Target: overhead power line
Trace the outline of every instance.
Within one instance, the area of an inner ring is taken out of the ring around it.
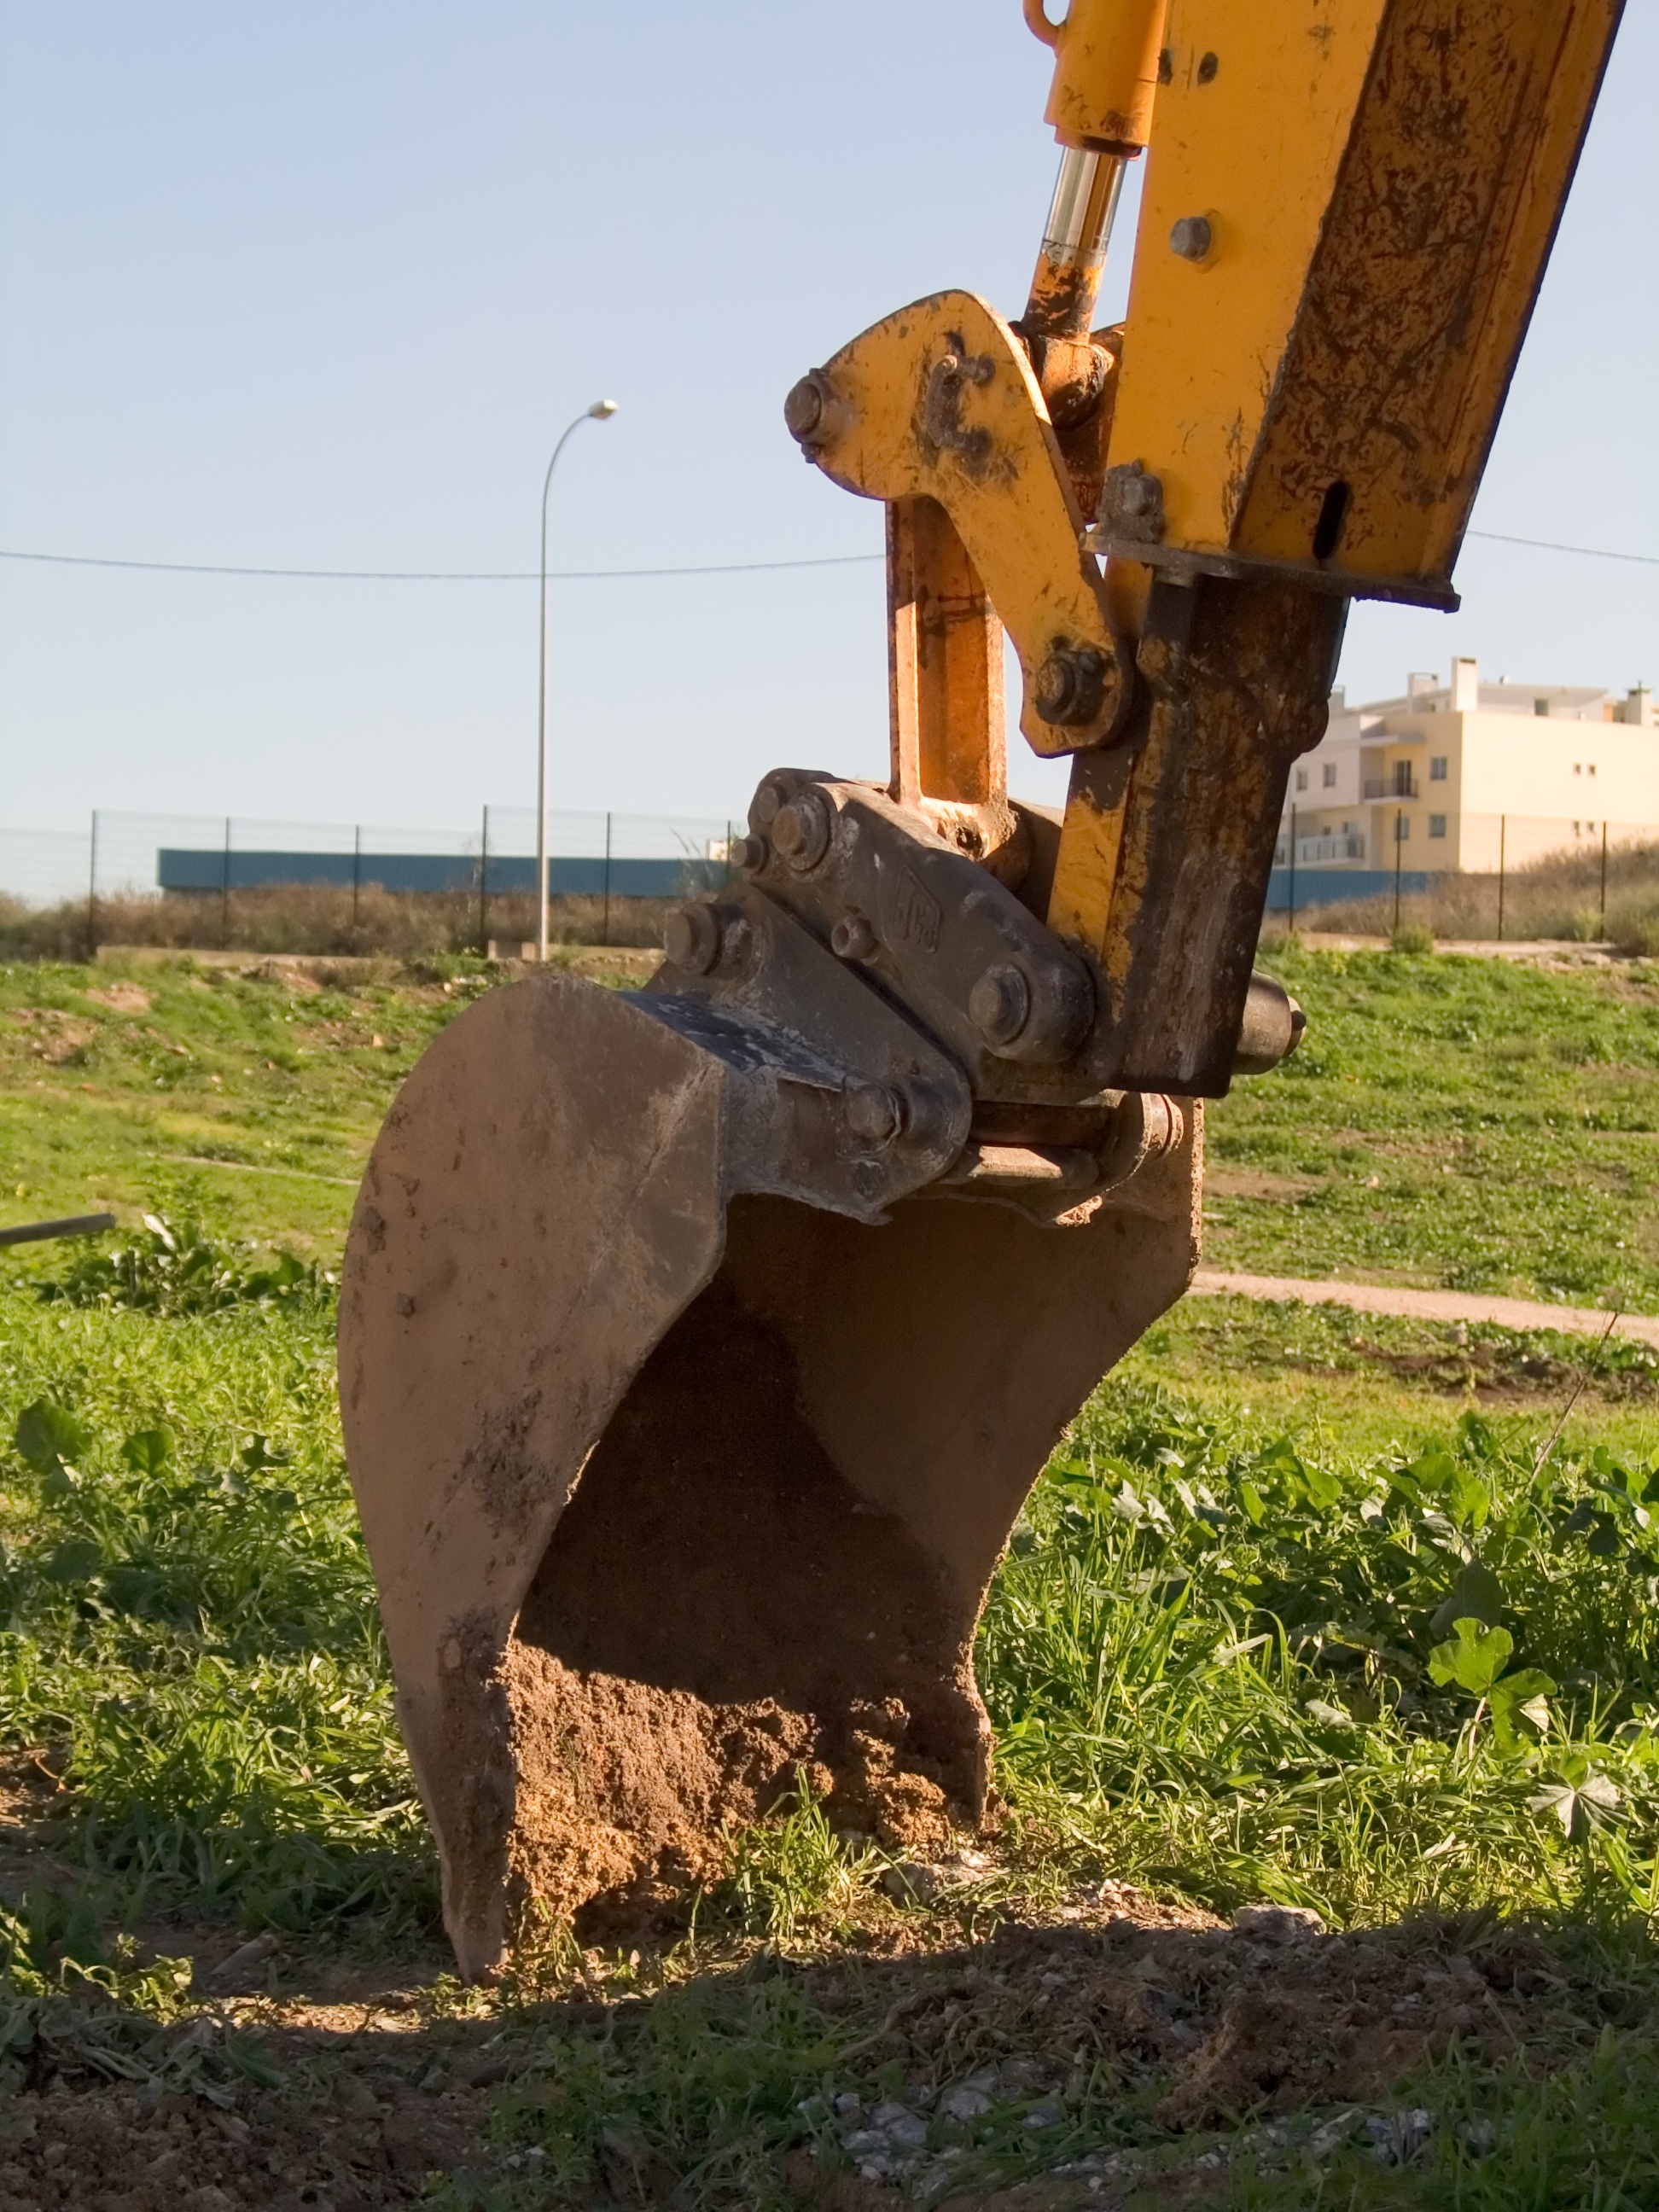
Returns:
[[[493,583],[538,581],[538,572],[410,571],[296,568],[130,559],[0,549],[0,561],[149,573],[293,580]],[[884,560],[882,553],[766,561],[549,571],[548,581],[607,580],[750,574],[866,565]],[[1659,556],[1613,549],[1589,547],[1480,530],[1470,530],[1468,538],[1533,550],[1643,565],[1659,566]]]
[[[538,572],[457,572],[304,568],[209,563],[187,563],[0,550],[0,560],[145,572],[304,580],[468,582],[538,582]],[[851,556],[805,557],[790,560],[581,570],[549,570],[548,581],[609,580],[750,573],[856,565],[885,559],[882,553]]]

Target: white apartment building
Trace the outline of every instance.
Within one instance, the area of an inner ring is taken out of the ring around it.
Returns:
[[[1293,766],[1276,861],[1290,864],[1293,816],[1296,868],[1392,872],[1397,864],[1413,874],[1448,871],[1495,872],[1559,850],[1659,837],[1659,738],[1652,693],[1644,685],[1619,696],[1602,690],[1482,681],[1474,659],[1458,659],[1446,684],[1431,675],[1413,674],[1403,697],[1350,708],[1340,691],[1333,695],[1329,727],[1319,746]]]

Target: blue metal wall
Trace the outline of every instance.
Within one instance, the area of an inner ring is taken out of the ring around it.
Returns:
[[[299,852],[160,848],[155,878],[163,890],[208,893],[229,890],[315,885],[349,888],[356,882],[398,893],[478,892],[480,864],[477,856]],[[665,897],[720,887],[729,873],[720,861],[677,860],[555,856],[550,860],[550,889],[554,894],[601,896],[607,885],[615,896]],[[535,862],[532,856],[490,856],[486,886],[490,896],[535,890]]]
[[[1393,870],[1305,867],[1298,866],[1293,873],[1296,911],[1384,895],[1392,897],[1396,880]],[[1286,866],[1272,872],[1267,905],[1268,913],[1283,913],[1289,909],[1292,872]],[[1431,889],[1439,878],[1429,872],[1401,870],[1398,880],[1401,895],[1419,894]]]

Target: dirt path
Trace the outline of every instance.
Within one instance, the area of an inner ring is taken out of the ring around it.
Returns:
[[[1454,1322],[1488,1323],[1518,1331],[1544,1329],[1598,1337],[1607,1331],[1611,1316],[1605,1310],[1581,1309],[1496,1296],[1200,1270],[1189,1287],[1194,1295],[1238,1295],[1267,1302],[1337,1304],[1359,1312]],[[1659,1317],[1626,1316],[1613,1322],[1613,1333],[1659,1348]]]

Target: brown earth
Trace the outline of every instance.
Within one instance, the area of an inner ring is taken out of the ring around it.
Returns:
[[[1181,2202],[1225,2182],[1205,2149],[1211,2131],[1313,2106],[1358,2121],[1422,2063],[1460,2045],[1477,2060],[1559,2046],[1594,2033],[1597,1993],[1533,1930],[1480,1916],[1329,1935],[1310,1916],[1255,1906],[1226,1926],[1197,1906],[1160,1904],[1115,1882],[969,1942],[976,1890],[1000,1870],[972,1857],[904,1872],[933,1907],[893,1913],[829,1956],[771,1959],[768,1974],[797,1982],[830,2123],[787,2166],[789,2195],[843,2212],[884,2212],[921,2193],[959,2212],[1062,2212],[1073,2204],[1113,2205],[1140,2190]],[[554,2039],[626,2056],[659,2002],[590,1953],[569,1995],[522,2008],[498,1998],[465,2018],[445,2017],[441,1990],[381,1988],[378,1999],[324,1999],[315,1960],[296,1975],[279,1954],[255,1962],[248,1978],[273,1984],[262,1999],[225,1999],[167,2029],[130,2019],[146,2081],[100,2079],[96,2058],[59,2025],[21,2061],[22,2087],[0,2097],[0,2212],[361,2212],[418,2201],[437,2175],[468,2169],[486,2186],[538,2171],[525,2156],[551,2087],[546,2069]],[[1054,2166],[1016,2188],[974,2180],[964,2109],[1056,2131]],[[1173,2140],[1146,2154],[1079,2151],[1075,2127],[1127,2101],[1152,2112]],[[870,2159],[868,2131],[900,2108],[932,2129],[929,2144]],[[619,2171],[605,2185],[617,2202],[654,2202],[678,2179],[651,2154],[654,2193]],[[708,1966],[726,2002],[744,2002],[736,1954]],[[540,2197],[551,2209],[593,2202],[586,2186]],[[505,2097],[510,2125],[489,2144],[490,2106]],[[226,2030],[242,2038],[240,2068],[225,2063]],[[229,1976],[200,1959],[198,1979],[209,1986]],[[208,2065],[194,2091],[163,2086]],[[245,2078],[250,2049],[264,2083]]]

